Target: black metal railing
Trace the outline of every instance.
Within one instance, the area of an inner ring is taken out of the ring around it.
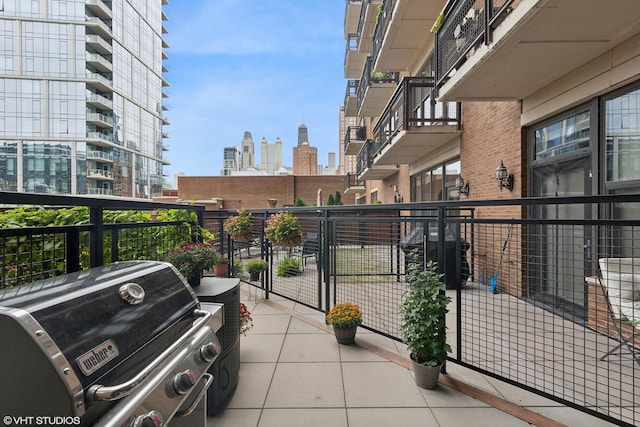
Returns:
[[[366,126],[348,126],[345,134],[344,141],[345,151],[347,150],[350,143],[355,142],[362,142],[366,140]]]
[[[0,205],[4,206],[3,212],[10,216],[12,208],[32,207],[32,217],[50,218],[51,223],[47,224],[23,217],[13,224],[9,223],[0,229],[0,259],[2,267],[0,282],[0,288],[20,285],[38,280],[102,265],[117,261],[144,259],[159,260],[170,250],[183,241],[198,238],[193,233],[202,222],[203,206],[148,202],[135,200],[46,195],[8,192],[0,192]],[[190,225],[184,220],[165,221],[153,220],[152,215],[161,210],[182,210],[196,213],[196,217],[190,219]],[[143,211],[148,213],[149,222],[139,222],[139,217],[130,223],[122,223],[112,211],[122,212],[131,211]],[[30,226],[19,226],[20,221],[31,221],[40,225]],[[87,211],[78,211],[76,207],[85,207]],[[109,223],[105,216],[112,218],[113,223]]]
[[[360,188],[364,188],[365,184],[365,181],[363,180],[358,179],[357,175],[351,173],[347,173],[345,176],[344,181],[344,185],[343,187],[345,191],[349,189],[356,188],[356,187]]]
[[[436,78],[437,86],[441,87],[448,79],[475,51],[482,44],[490,44],[492,40],[492,32],[506,16],[518,4],[513,0],[457,0],[448,3],[446,8],[443,12],[442,22],[436,34]]]
[[[345,95],[344,104],[346,106],[348,102],[350,97],[355,97],[357,94],[357,90],[359,82],[359,80],[357,80],[351,79],[347,81],[347,86],[345,91]]]
[[[382,6],[377,20],[373,35],[373,46],[372,55],[374,63],[376,61],[381,49],[383,41],[393,17],[393,11],[397,0],[383,0]]]
[[[392,142],[395,135],[404,130],[417,129],[421,127],[439,124],[444,125],[453,125],[460,129],[460,102],[445,102],[437,101],[435,95],[434,79],[430,77],[405,77],[400,83],[376,124],[373,131],[375,141],[379,144],[374,155]]]
[[[373,155],[375,152],[376,147],[374,145],[374,140],[366,140],[363,145],[357,156],[356,161],[356,172],[357,176],[359,176],[372,166],[373,160]]]
[[[363,327],[400,341],[400,307],[409,252],[416,250],[422,260],[436,260],[453,302],[447,320],[452,350],[449,360],[619,425],[639,425],[640,364],[634,357],[640,349],[640,339],[619,337],[623,332],[630,336],[637,330],[633,323],[623,324],[612,311],[611,297],[621,296],[601,276],[599,261],[603,258],[640,259],[640,219],[625,219],[640,208],[640,194],[608,196],[454,201],[443,202],[286,208],[299,218],[304,233],[300,245],[291,248],[274,246],[264,238],[265,220],[280,209],[251,209],[253,241],[242,243],[234,242],[223,233],[223,221],[235,211],[201,212],[203,226],[216,235],[219,246],[240,266],[247,259],[259,257],[268,261],[269,269],[258,281],[242,280],[261,289],[267,299],[274,293],[325,313],[333,304],[348,300],[359,304],[364,312]],[[73,249],[86,235],[107,241],[93,246],[103,253],[112,232],[94,216],[89,223],[61,229],[46,226],[0,229],[1,258],[3,262],[3,282],[13,273],[6,239],[21,239],[17,246],[25,266],[18,268],[37,270],[33,280],[80,263],[82,253]],[[120,206],[119,202],[96,199],[13,197],[13,205],[84,205],[92,209],[155,209],[168,207],[152,202]],[[624,288],[632,303],[625,310],[634,310],[640,279],[640,261],[637,272],[625,273],[631,288]],[[141,235],[140,245],[149,244],[155,239]],[[0,202],[8,203],[7,193],[0,193]],[[135,230],[135,223],[115,226]],[[152,256],[140,252],[126,257]]]
[[[367,90],[374,84],[397,84],[399,80],[399,73],[395,72],[388,72],[384,71],[378,72],[373,72],[373,61],[370,56],[366,59],[361,78],[360,78],[357,90],[357,107],[360,112],[367,92]]]

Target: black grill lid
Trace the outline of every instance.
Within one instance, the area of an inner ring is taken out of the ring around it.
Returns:
[[[0,295],[0,307],[16,308],[28,312],[55,344],[75,371],[84,389],[109,373],[109,381],[133,375],[138,365],[151,358],[159,351],[190,327],[194,318],[194,310],[200,306],[192,290],[170,264],[150,261],[133,261],[117,263],[41,281],[2,291]],[[140,289],[144,290],[144,296],[139,303],[121,295],[121,288],[128,285],[134,296],[141,296]]]

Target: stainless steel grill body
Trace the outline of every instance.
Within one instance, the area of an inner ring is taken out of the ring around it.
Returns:
[[[147,416],[163,425],[196,395],[212,379],[204,375],[220,350],[220,344],[214,333],[222,324],[222,308],[209,305],[203,310],[191,287],[171,265],[159,262],[137,261],[113,264],[34,283],[0,293],[0,341],[5,347],[0,353],[0,368],[2,372],[0,386],[0,405],[10,416],[79,416],[84,426],[110,419],[110,425],[128,425]]]

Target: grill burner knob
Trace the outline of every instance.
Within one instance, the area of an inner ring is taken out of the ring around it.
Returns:
[[[213,361],[219,352],[218,346],[211,341],[200,348],[200,356],[201,360],[205,362],[209,362]]]
[[[131,427],[160,427],[163,425],[163,421],[162,417],[157,411],[152,411],[146,414],[138,416],[131,424]]]
[[[195,384],[196,378],[195,374],[190,370],[186,370],[182,372],[175,375],[173,379],[173,384],[174,390],[177,394],[182,395],[186,394]]]

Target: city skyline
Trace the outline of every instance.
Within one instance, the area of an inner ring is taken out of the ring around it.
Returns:
[[[269,0],[252,4],[215,0],[195,0],[191,2],[172,2],[166,7],[168,54],[166,78],[171,86],[167,88],[169,109],[166,113],[169,120],[166,159],[171,164],[165,167],[165,174],[171,176],[180,171],[190,175],[217,175],[223,167],[223,147],[237,146],[245,130],[254,128],[254,142],[258,143],[264,135],[270,143],[279,136],[283,143],[283,163],[291,166],[293,162],[292,147],[297,144],[298,127],[302,122],[310,129],[309,142],[318,149],[318,157],[324,161],[330,152],[338,152],[339,108],[344,99],[345,82],[343,74],[343,61],[345,42],[342,36],[345,2],[341,0],[299,2],[292,0]]]

